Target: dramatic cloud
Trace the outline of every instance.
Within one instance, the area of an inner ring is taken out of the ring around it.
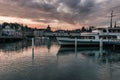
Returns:
[[[78,25],[79,23],[79,27],[81,24],[82,26],[87,25],[104,26],[109,25],[109,17],[106,16],[110,16],[110,13],[113,9],[116,16],[114,19],[115,21],[116,19],[119,25],[120,23],[120,1],[118,0],[1,0],[0,3],[0,16],[11,17],[19,18],[28,19],[31,21],[43,24],[62,24]]]

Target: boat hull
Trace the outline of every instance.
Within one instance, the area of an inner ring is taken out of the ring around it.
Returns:
[[[83,46],[95,46],[95,47],[98,46],[98,47],[100,46],[100,40],[95,40],[95,39],[77,39],[76,40],[74,38],[64,38],[64,37],[61,38],[59,36],[57,39],[58,42],[61,46],[74,46],[75,45],[75,42],[77,46],[80,46],[83,47]],[[102,40],[102,44],[103,44],[103,46],[112,46],[115,45],[115,42],[113,42],[109,40]],[[117,45],[120,45],[120,43],[116,43]],[[76,42],[75,41],[76,41]]]

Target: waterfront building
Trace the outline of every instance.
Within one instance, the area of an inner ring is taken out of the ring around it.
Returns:
[[[7,36],[20,37],[22,36],[21,27],[19,26],[15,27],[17,26],[5,25],[7,26],[2,26],[1,33],[2,36]]]
[[[34,30],[34,35],[35,37],[44,36],[46,29],[38,29]]]
[[[0,37],[2,34],[2,26],[0,24]]]
[[[16,23],[3,23],[1,26],[0,31],[1,29],[0,33],[2,37],[10,37],[23,38],[28,37],[32,37],[35,35],[33,33],[34,29],[27,27],[29,26],[24,26],[20,24]]]

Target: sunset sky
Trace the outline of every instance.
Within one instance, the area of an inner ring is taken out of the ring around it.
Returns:
[[[99,26],[103,27],[105,26],[109,26],[110,18],[111,17],[108,17],[113,9],[116,16],[113,21],[114,23],[116,19],[118,25],[120,25],[120,0],[0,0],[0,23],[6,22],[10,22],[14,23],[15,22],[20,23],[33,27],[42,28],[46,28],[48,24],[49,25],[53,28],[56,29],[76,29],[81,27],[82,26],[86,26],[91,25],[99,27]]]

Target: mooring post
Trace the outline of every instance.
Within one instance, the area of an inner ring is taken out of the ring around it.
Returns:
[[[34,59],[34,38],[32,38],[32,59]]]
[[[34,38],[32,38],[32,49],[34,49]]]
[[[103,46],[103,40],[104,39],[100,38],[100,48],[104,47]]]
[[[102,57],[103,45],[103,40],[104,39],[100,38],[100,45],[99,43],[100,47],[100,54]]]
[[[75,36],[75,53],[77,56],[77,38]]]

